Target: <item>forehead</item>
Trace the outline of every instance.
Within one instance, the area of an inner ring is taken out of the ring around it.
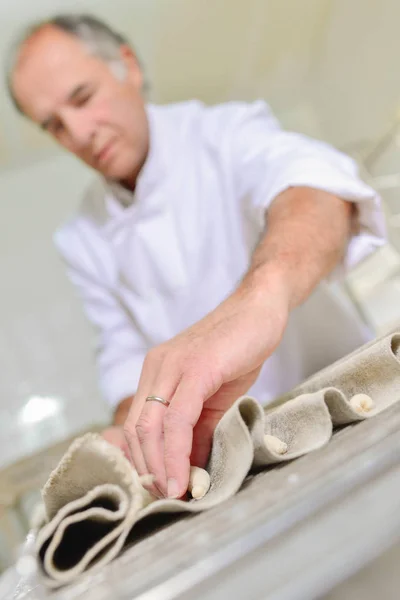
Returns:
[[[53,110],[56,104],[65,100],[74,88],[88,80],[105,74],[108,70],[104,62],[89,54],[84,45],[76,38],[54,27],[47,26],[43,28],[31,36],[21,47],[16,63],[12,78],[13,89],[17,99],[26,114],[36,120],[40,120],[48,112]]]

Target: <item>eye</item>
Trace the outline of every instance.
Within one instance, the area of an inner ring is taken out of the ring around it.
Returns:
[[[58,120],[55,120],[49,125],[47,129],[52,135],[57,136],[61,134],[64,129],[64,126],[62,122]]]
[[[80,107],[85,105],[91,98],[94,92],[86,90],[85,91],[81,93],[77,96],[74,99],[73,103],[75,107]]]

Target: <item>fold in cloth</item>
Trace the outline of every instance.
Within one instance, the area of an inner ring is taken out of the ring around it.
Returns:
[[[280,406],[265,410],[251,397],[241,397],[223,417],[215,430],[210,458],[207,468],[210,478],[209,490],[203,498],[189,501],[156,499],[142,487],[140,478],[122,452],[95,434],[87,434],[74,442],[50,476],[42,491],[45,511],[36,537],[36,550],[43,577],[49,586],[55,587],[72,582],[81,572],[100,569],[120,552],[126,543],[135,539],[136,524],[147,516],[163,513],[194,513],[214,507],[236,493],[252,468],[258,468],[294,459],[325,445],[331,437],[333,426],[343,425],[374,416],[400,399],[400,333],[386,336],[363,347],[312,377],[284,398]]]

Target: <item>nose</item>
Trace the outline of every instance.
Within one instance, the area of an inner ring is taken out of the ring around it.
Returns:
[[[83,149],[90,145],[95,131],[95,125],[87,114],[76,110],[69,110],[64,113],[63,118],[64,126],[68,132],[74,145],[81,149]]]

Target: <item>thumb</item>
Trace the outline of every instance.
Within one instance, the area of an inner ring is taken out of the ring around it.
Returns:
[[[205,407],[202,412],[201,416],[194,429],[193,434],[193,442],[190,463],[193,466],[204,468],[208,461],[212,446],[213,435],[216,427],[223,415],[225,411],[209,409]]]
[[[221,419],[225,413],[240,396],[247,392],[258,376],[261,367],[258,367],[251,372],[233,381],[223,385],[218,391],[205,402],[199,419],[193,430],[193,437],[192,450],[189,463],[193,466],[204,468],[208,461],[212,446],[212,442],[215,429]]]

